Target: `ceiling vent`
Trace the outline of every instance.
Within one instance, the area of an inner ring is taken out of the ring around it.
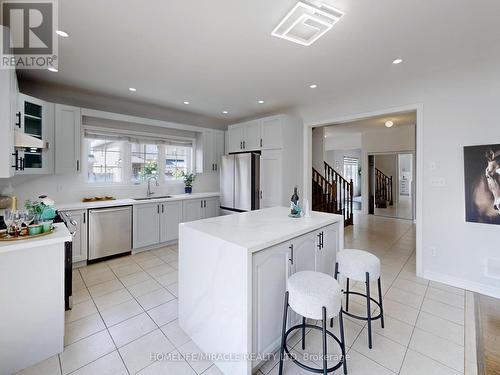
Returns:
[[[345,13],[325,3],[321,3],[317,6],[305,2],[299,1],[288,13],[284,18],[272,32],[273,36],[285,39],[295,43],[307,46],[311,45],[333,27],[333,26]]]

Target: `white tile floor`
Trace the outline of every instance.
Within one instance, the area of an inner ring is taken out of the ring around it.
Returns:
[[[170,246],[77,269],[73,273],[74,309],[66,313],[66,332],[64,352],[21,372],[23,374],[51,375],[80,374],[136,374],[217,375],[221,372],[209,362],[185,361],[186,353],[195,353],[199,350],[177,325],[177,246]],[[346,246],[369,250],[381,258],[386,329],[381,329],[378,321],[374,321],[374,344],[372,350],[368,349],[366,328],[360,321],[348,318],[344,321],[348,350],[348,375],[366,374],[439,375],[464,373],[465,353],[464,324],[471,324],[464,319],[465,294],[463,290],[424,280],[415,276],[415,226],[408,221],[372,216],[355,215],[355,225],[346,229]],[[294,352],[299,355],[319,353],[321,347],[318,332],[312,331],[307,334],[306,350],[302,351],[299,344],[294,346]],[[180,356],[180,361],[154,361],[150,353],[172,353]],[[275,361],[269,361],[257,372],[261,375],[278,374],[278,368]],[[363,301],[354,297],[350,303],[350,311],[364,312]],[[286,361],[285,374],[310,374]],[[363,290],[363,283],[355,283],[351,289]],[[335,352],[335,345],[328,346]]]

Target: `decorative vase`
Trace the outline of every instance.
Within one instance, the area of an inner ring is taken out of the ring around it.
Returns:
[[[192,186],[185,186],[185,193],[187,194],[191,194],[192,192]]]

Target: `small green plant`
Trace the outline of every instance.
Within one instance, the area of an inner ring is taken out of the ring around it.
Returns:
[[[182,170],[178,169],[177,169],[171,174],[176,178],[183,178],[184,183],[186,187],[192,187],[193,183],[194,182],[196,178],[196,174],[192,173],[187,173]]]

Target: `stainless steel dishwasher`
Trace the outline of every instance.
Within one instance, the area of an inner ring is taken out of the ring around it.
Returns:
[[[121,206],[111,208],[93,209],[89,210],[88,245],[88,259],[92,260],[122,253],[130,252],[132,248],[132,206]]]

